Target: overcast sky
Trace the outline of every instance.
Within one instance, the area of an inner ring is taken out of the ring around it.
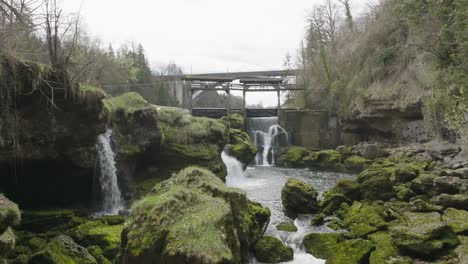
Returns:
[[[73,12],[81,11],[81,17],[88,32],[102,40],[104,44],[111,43],[115,46],[131,42],[142,43],[153,66],[163,63],[174,62],[182,66],[186,73],[223,72],[282,69],[285,56],[288,52],[294,56],[305,33],[307,14],[318,0],[168,0],[62,0],[67,10]],[[351,0],[356,13],[362,10],[367,0]]]

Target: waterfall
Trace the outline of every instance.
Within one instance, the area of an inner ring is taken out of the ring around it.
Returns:
[[[99,175],[98,180],[100,188],[102,199],[102,211],[98,214],[109,215],[116,215],[123,207],[123,203],[120,190],[119,191],[115,162],[115,155],[113,151],[111,146],[111,142],[112,130],[108,129],[105,133],[98,136],[98,157]]]
[[[275,151],[277,147],[282,146],[286,146],[290,144],[290,137],[287,131],[277,124],[277,117],[267,118],[251,118],[247,120],[248,131],[256,146],[259,151],[255,159],[256,165],[269,166],[275,165]],[[271,154],[271,163],[269,158]]]
[[[237,186],[243,182],[245,178],[242,163],[235,158],[227,154],[223,151],[221,155],[223,162],[226,166],[227,170],[226,185],[231,186]]]

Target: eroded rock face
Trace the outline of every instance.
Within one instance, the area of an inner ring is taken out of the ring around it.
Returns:
[[[312,186],[300,180],[294,178],[290,178],[286,183],[281,192],[281,196],[282,204],[286,214],[291,217],[295,218],[299,214],[309,214],[317,212],[319,209],[317,198],[318,193],[316,191]]]
[[[131,215],[122,233],[122,242],[117,263],[244,263],[248,261],[248,253],[259,238],[261,229],[268,219],[270,214],[269,210],[249,201],[244,193],[236,189],[226,187],[220,179],[212,173],[205,169],[194,167],[190,167],[181,171],[176,175],[156,186],[153,191],[144,198],[134,204]]]

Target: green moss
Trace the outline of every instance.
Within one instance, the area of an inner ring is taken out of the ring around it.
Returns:
[[[318,226],[323,224],[325,220],[326,215],[322,213],[315,215],[311,220],[311,225],[314,226]]]
[[[294,223],[295,222],[290,221],[286,221],[288,222],[282,222],[276,225],[276,229],[281,231],[290,232],[296,232],[298,230]]]
[[[20,223],[21,219],[21,213],[18,206],[5,197],[3,194],[0,194],[0,232],[3,232],[5,230],[10,226],[16,226]]]
[[[11,228],[7,228],[0,236],[0,259],[3,257],[7,256],[14,248],[16,244],[16,237],[12,229]]]
[[[55,210],[49,209],[51,210],[43,210],[23,211],[23,220],[21,224],[22,229],[28,231],[40,233],[47,232],[54,232],[54,236],[61,232],[63,233],[64,230],[72,228],[77,225],[81,223],[82,219],[75,217],[75,210],[65,209],[59,209]]]
[[[81,244],[87,246],[98,245],[103,251],[103,255],[108,258],[113,259],[118,252],[120,243],[121,235],[123,228],[123,224],[112,225],[108,225],[102,220],[94,220],[78,226],[72,230],[72,237]]]
[[[410,188],[417,194],[425,194],[431,196],[435,196],[437,192],[434,186],[434,181],[437,177],[438,176],[428,173],[423,173],[413,180],[412,180],[410,184]]]
[[[289,147],[286,152],[286,153],[280,156],[278,160],[278,162],[281,166],[290,167],[304,167],[305,165],[304,158],[311,154],[312,151],[305,148],[299,147]]]
[[[400,163],[396,165],[395,171],[396,181],[401,183],[402,182],[409,182],[419,176],[421,170],[420,166],[417,165],[412,163]]]
[[[360,156],[354,155],[346,159],[343,164],[346,169],[347,170],[353,172],[360,172],[366,168],[370,163],[370,160],[364,158]]]
[[[34,251],[40,250],[47,246],[47,241],[39,237],[34,237],[28,240],[28,246]]]
[[[327,259],[331,257],[334,253],[337,247],[338,242],[343,238],[343,235],[339,233],[312,233],[305,236],[303,240],[303,244],[307,252],[313,255],[314,257],[322,259]]]
[[[229,154],[235,157],[244,164],[248,165],[255,156],[257,152],[257,148],[255,146],[247,133],[236,129],[230,129],[229,132],[230,139],[230,143],[232,146],[230,149]]]
[[[261,227],[259,222],[261,217],[268,219],[269,211],[261,209],[259,205],[253,204],[248,201],[244,193],[239,190],[227,187],[223,182],[212,173],[205,169],[194,167],[190,167],[181,171],[169,179],[156,186],[150,194],[135,203],[132,207],[132,212],[122,234],[123,242],[120,255],[133,260],[137,263],[149,257],[163,261],[172,258],[183,258],[190,262],[198,263],[202,261],[208,263],[241,262],[253,242],[251,239],[259,235]]]
[[[288,216],[294,217],[298,214],[304,213],[304,214],[317,212],[319,209],[317,198],[318,193],[316,191],[312,186],[298,179],[294,178],[290,178],[286,183],[281,192],[281,198],[283,207],[285,211]]]
[[[450,226],[454,232],[459,234],[463,234],[467,233],[468,229],[468,211],[455,209],[453,208],[447,208],[442,216],[442,220]]]
[[[360,237],[364,237],[369,234],[386,228],[387,226],[385,219],[387,216],[384,206],[376,203],[371,204],[367,203],[354,202],[350,208],[346,212],[343,217],[343,225],[349,229],[355,236]]]
[[[340,264],[355,264],[366,263],[368,262],[369,254],[374,248],[374,246],[372,242],[368,240],[358,239],[353,240],[346,240],[337,244],[337,245],[334,249],[333,254],[327,259],[327,263]]]
[[[328,170],[339,171],[346,171],[346,170],[342,163],[342,157],[340,153],[334,150],[325,150],[313,152],[304,159],[305,164],[310,167]]]
[[[446,249],[452,248],[459,244],[459,242],[454,232],[443,222],[441,220],[440,214],[435,212],[427,213],[423,213],[405,212],[399,224],[392,228],[392,241],[401,251],[416,257],[428,258],[426,257],[440,252]]]
[[[369,235],[370,240],[375,244],[375,250],[371,254],[369,260],[369,264],[380,264],[387,263],[386,261],[391,258],[398,257],[399,253],[396,247],[392,244],[391,239],[391,235],[387,232],[380,232]]]
[[[76,244],[70,237],[64,236],[60,236],[53,239],[47,246],[47,247],[37,253],[34,254],[29,261],[30,264],[93,264],[97,264],[97,262],[93,256],[84,248]]]
[[[236,113],[229,113],[227,117],[227,122],[229,123],[229,127],[233,129],[244,130],[245,128],[245,121],[244,117],[240,114]]]
[[[284,246],[278,238],[266,236],[260,239],[256,244],[254,249],[254,253],[257,261],[268,263],[275,263],[284,262],[288,261],[293,260],[293,249],[288,246]]]
[[[115,97],[103,99],[104,106],[108,113],[112,113],[118,111],[122,111],[127,114],[143,108],[149,106],[149,103],[139,94],[135,92],[129,92]]]
[[[361,183],[361,189],[362,199],[370,201],[374,201],[378,200],[387,201],[394,197],[393,187],[392,183],[388,177],[384,175],[376,175],[366,180]]]

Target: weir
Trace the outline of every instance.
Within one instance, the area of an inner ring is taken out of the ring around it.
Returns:
[[[98,173],[98,179],[101,201],[101,211],[96,214],[98,215],[117,215],[123,208],[123,202],[120,190],[118,185],[117,172],[115,161],[115,153],[113,152],[111,144],[112,130],[108,129],[104,134],[99,135],[98,140],[98,164],[99,168]]]

